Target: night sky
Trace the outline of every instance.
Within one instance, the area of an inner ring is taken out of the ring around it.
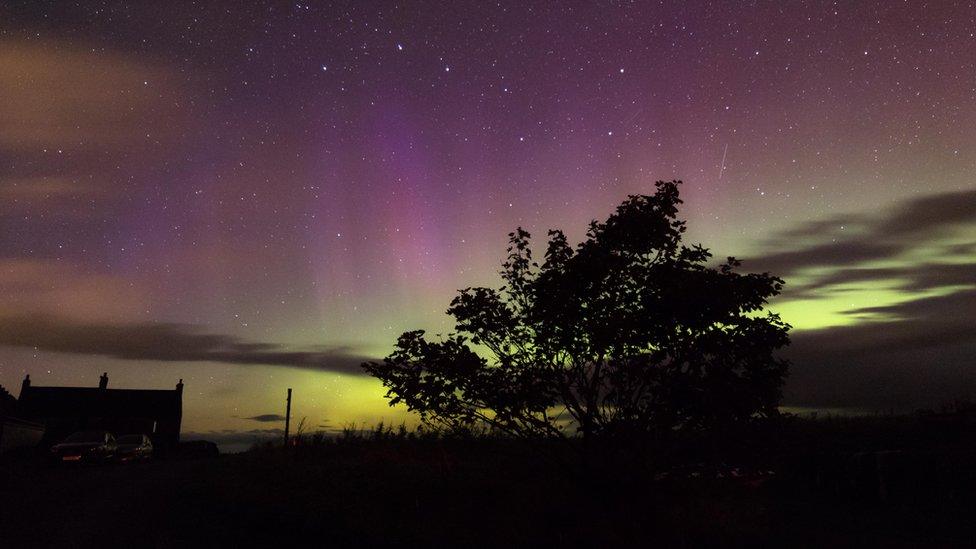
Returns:
[[[972,2],[615,2],[273,3],[248,8],[244,2],[0,2],[0,383],[16,395],[27,372],[36,385],[94,385],[107,370],[111,387],[170,388],[184,378],[184,432],[231,443],[279,430],[286,387],[295,387],[294,414],[313,429],[409,418],[403,410],[388,408],[379,383],[361,374],[358,363],[387,354],[401,331],[419,328],[441,333],[451,328],[444,311],[457,288],[496,282],[509,231],[521,225],[540,238],[553,226],[579,241],[589,220],[606,217],[628,194],[652,192],[655,179],[682,179],[689,240],[744,260],[743,270],[769,270],[787,280],[788,291],[772,305],[795,327],[785,404],[791,409],[906,410],[976,396],[976,6]]]

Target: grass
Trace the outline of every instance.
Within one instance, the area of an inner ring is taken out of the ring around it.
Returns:
[[[10,461],[0,465],[0,546],[108,546],[135,541],[146,547],[225,546],[276,546],[288,543],[313,543],[317,546],[647,546],[650,542],[670,547],[966,544],[974,535],[968,510],[974,503],[969,441],[973,440],[971,427],[960,424],[938,435],[911,417],[796,421],[761,441],[752,440],[726,457],[747,469],[757,464],[774,468],[777,474],[760,482],[687,473],[713,470],[666,467],[681,474],[663,475],[661,462],[644,466],[637,459],[596,451],[583,467],[576,452],[562,447],[474,435],[448,437],[441,433],[413,433],[387,426],[367,431],[349,429],[338,437],[306,436],[302,445],[288,448],[261,445],[246,453],[199,460],[168,460],[124,466],[50,468]],[[861,485],[856,456],[896,448],[908,467],[899,477],[924,481],[891,483],[887,500],[880,501],[875,485]],[[925,482],[930,469],[946,477]]]

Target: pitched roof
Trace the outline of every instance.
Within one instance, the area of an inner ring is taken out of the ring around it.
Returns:
[[[181,415],[182,392],[175,390],[149,390],[30,386],[22,393],[19,401],[18,412],[25,417],[57,417],[87,415],[102,417],[161,417]]]

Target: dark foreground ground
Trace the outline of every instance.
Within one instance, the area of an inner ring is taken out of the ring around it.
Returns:
[[[310,447],[268,449],[210,459],[162,460],[147,464],[51,468],[21,461],[0,462],[0,547],[180,547],[209,545],[222,547],[349,546],[658,546],[671,547],[732,546],[971,546],[976,538],[976,448],[967,442],[973,433],[969,426],[933,427],[906,419],[896,425],[845,422],[796,425],[763,448],[761,459],[734,452],[735,460],[751,462],[739,469],[729,463],[644,467],[631,461],[595,456],[585,470],[560,450],[504,441],[466,440],[353,440]]]

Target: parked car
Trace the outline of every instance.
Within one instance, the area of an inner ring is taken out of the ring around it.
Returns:
[[[123,462],[142,461],[148,461],[153,456],[153,446],[149,437],[144,434],[128,434],[126,435],[120,435],[117,440],[118,448],[117,456],[119,461]]]
[[[52,457],[61,462],[91,462],[100,463],[107,462],[113,459],[117,452],[117,443],[115,438],[111,433],[104,431],[81,431],[72,434],[62,442],[53,446],[51,450]]]

